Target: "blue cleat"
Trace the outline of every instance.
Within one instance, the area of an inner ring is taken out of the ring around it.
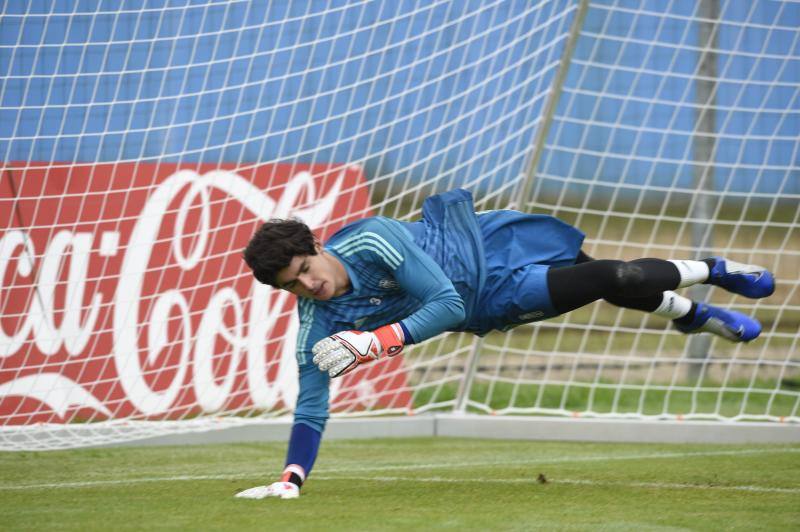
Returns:
[[[712,306],[705,303],[697,303],[697,309],[693,321],[687,325],[675,324],[679,331],[687,334],[707,332],[720,336],[734,342],[747,342],[756,338],[760,335],[762,328],[761,324],[756,320],[738,312]]]
[[[719,257],[714,257],[715,264],[706,283],[721,287],[730,292],[750,298],[762,298],[770,296],[774,292],[775,286],[774,277],[771,272],[760,266],[742,264]]]

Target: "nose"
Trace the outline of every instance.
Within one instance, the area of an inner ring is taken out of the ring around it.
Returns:
[[[303,286],[305,288],[310,291],[313,291],[313,282],[312,277],[306,274],[302,275],[298,276],[298,280]]]

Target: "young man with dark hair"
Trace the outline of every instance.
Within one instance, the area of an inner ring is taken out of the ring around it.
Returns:
[[[381,217],[366,218],[343,227],[322,246],[303,223],[295,220],[271,220],[258,229],[243,254],[257,280],[297,295],[300,324],[297,347],[300,387],[284,473],[281,481],[243,491],[236,496],[247,498],[296,498],[315,461],[328,414],[328,382],[375,358],[398,355],[406,345],[420,342],[446,331],[466,331],[479,335],[557,316],[601,299],[618,306],[640,310],[671,319],[678,330],[685,333],[709,332],[735,342],[750,342],[762,332],[759,322],[744,314],[687,299],[671,290],[704,282],[750,298],[765,298],[774,292],[774,277],[765,269],[716,257],[699,261],[644,258],[632,261],[594,260],[580,250],[585,234],[554,217],[503,210],[475,213],[470,192],[454,190],[425,200],[422,220],[408,223]]]

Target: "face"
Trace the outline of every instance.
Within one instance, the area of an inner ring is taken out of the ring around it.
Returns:
[[[279,271],[276,277],[277,286],[300,297],[321,300],[327,300],[344,292],[346,288],[341,278],[342,271],[337,268],[336,259],[323,251],[318,249],[317,255],[297,256],[293,257],[289,265]]]

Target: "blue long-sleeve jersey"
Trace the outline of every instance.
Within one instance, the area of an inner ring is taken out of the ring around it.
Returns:
[[[481,334],[554,315],[546,287],[545,274],[548,266],[573,263],[583,240],[583,233],[554,218],[499,210],[476,216],[469,191],[454,190],[425,200],[422,221],[408,223],[381,217],[370,218],[347,225],[331,237],[324,248],[342,263],[349,276],[351,291],[327,301],[298,298],[300,325],[297,342],[297,355],[300,383],[294,421],[321,433],[328,417],[329,377],[312,363],[312,346],[323,338],[344,330],[373,330],[383,325],[399,321],[413,342],[420,342],[445,331],[468,331]],[[292,436],[287,464],[300,455],[307,457],[302,465],[309,471],[320,439],[310,440],[299,431]]]
[[[297,343],[297,357],[300,370],[300,387],[295,419],[321,431],[328,416],[328,377],[312,363],[312,346],[321,339],[344,330],[360,330],[369,331],[390,323],[400,322],[409,334],[411,342],[421,342],[444,331],[458,328],[466,318],[464,301],[444,271],[414,240],[413,235],[404,223],[385,218],[374,217],[351,224],[336,233],[325,245],[325,250],[335,256],[344,266],[350,279],[351,290],[341,296],[326,301],[298,298],[300,324]]]
[[[301,365],[311,362],[311,348],[320,339],[342,330],[371,330],[389,323],[400,322],[415,341],[419,342],[459,325],[465,320],[464,302],[443,270],[415,241],[404,223],[381,217],[374,217],[350,224],[335,234],[324,248],[341,262],[349,277],[351,289],[343,295],[324,301],[299,298],[298,304],[301,327],[298,338],[298,361]]]
[[[350,279],[351,289],[347,294],[326,301],[298,298],[300,325],[297,342],[297,355],[300,377],[299,395],[294,420],[322,432],[328,416],[328,376],[312,364],[312,346],[324,337],[345,330],[371,330],[390,323],[399,322],[410,334],[412,342],[420,342],[444,331],[463,329],[468,317],[474,313],[485,277],[482,246],[470,193],[461,189],[426,199],[421,222],[407,223],[381,217],[370,218],[347,225],[332,236],[325,245],[325,250],[335,256],[344,266]]]

